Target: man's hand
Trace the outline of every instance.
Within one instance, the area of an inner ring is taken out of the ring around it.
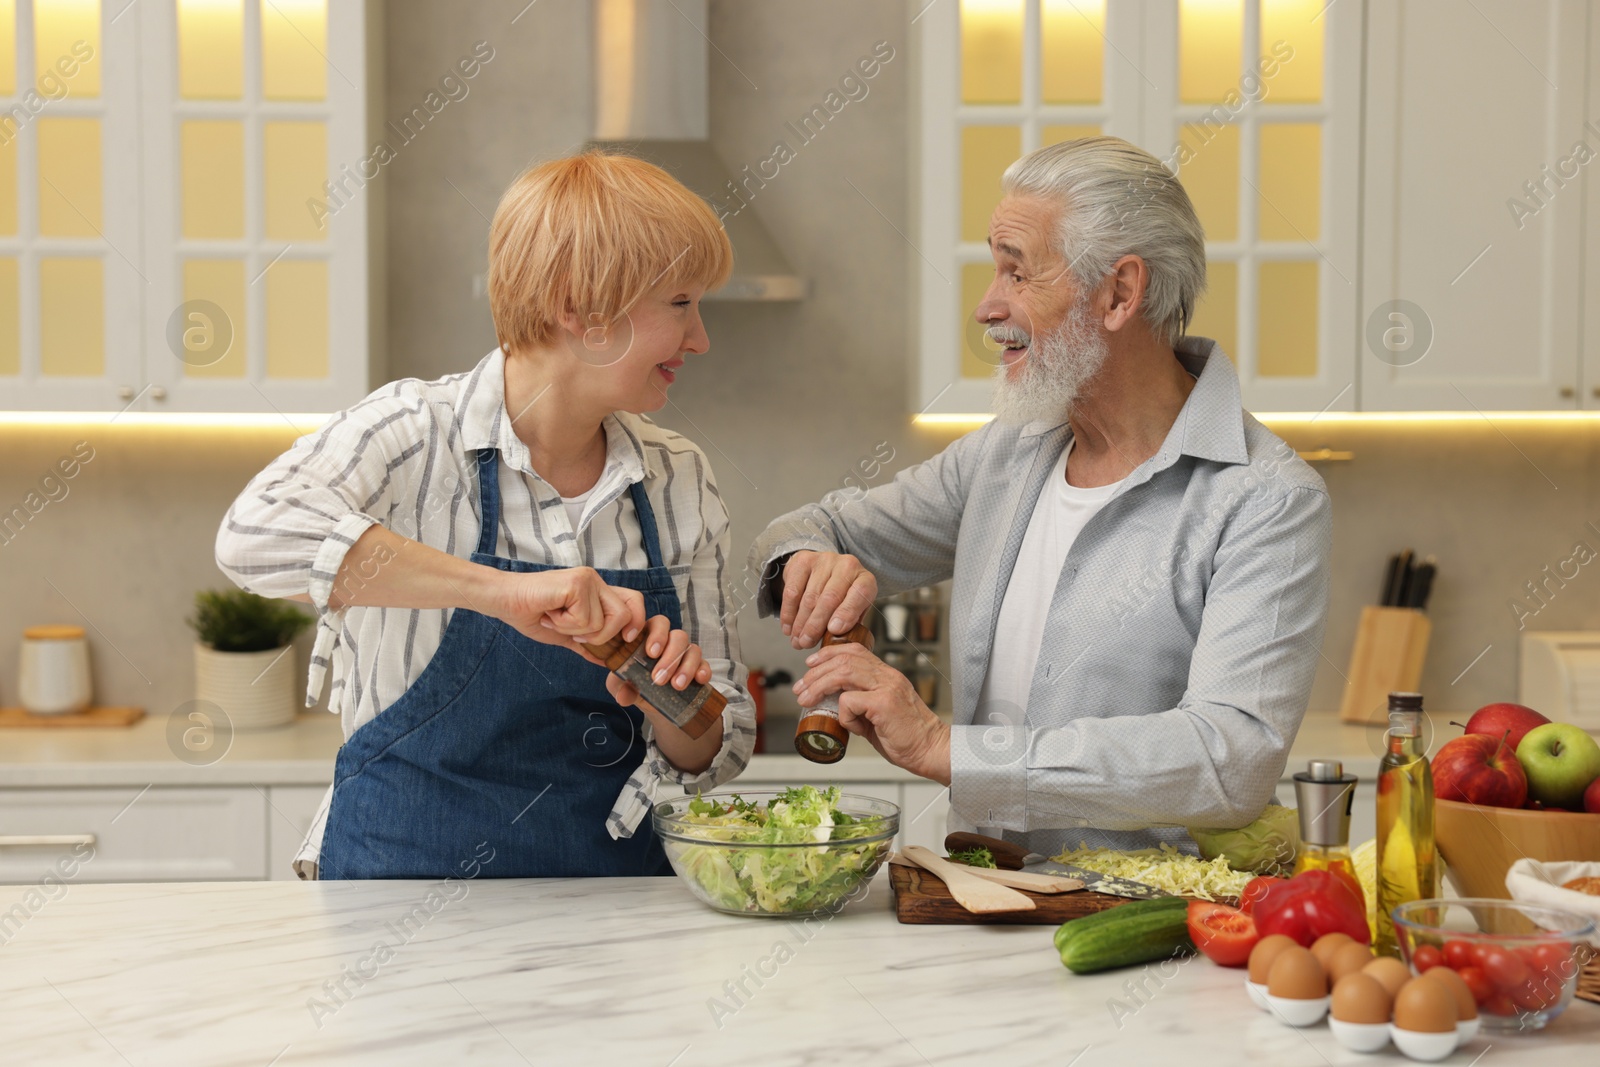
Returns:
[[[492,614],[534,640],[574,649],[576,642],[601,643],[620,633],[629,641],[646,625],[643,597],[638,591],[608,586],[592,568],[580,567],[534,573],[502,572],[495,583]]]
[[[782,629],[796,649],[812,647],[822,638],[825,629],[835,634],[847,632],[861,620],[877,596],[877,582],[854,555],[800,551],[789,557],[784,569],[784,588],[780,611]]]
[[[899,671],[888,666],[861,645],[846,643],[822,648],[807,658],[808,671],[793,688],[802,707],[813,707],[831,693],[839,693],[840,723],[850,732],[864,736],[890,763],[945,785],[950,785],[950,730],[919,698],[909,680]]]

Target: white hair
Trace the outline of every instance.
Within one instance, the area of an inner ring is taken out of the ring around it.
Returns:
[[[1207,280],[1203,230],[1189,197],[1178,180],[1155,156],[1117,137],[1096,136],[1067,141],[1041,148],[1011,163],[1001,179],[1004,193],[1044,198],[1061,205],[1058,250],[1079,286],[1087,292],[1100,283],[1120,257],[1134,253],[1146,263],[1149,279],[1140,315],[1163,342],[1174,346],[1184,334]]]

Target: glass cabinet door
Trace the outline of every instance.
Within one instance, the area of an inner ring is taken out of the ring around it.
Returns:
[[[921,370],[915,398],[916,409],[927,414],[982,412],[987,409],[999,353],[971,316],[993,277],[993,263],[986,242],[990,215],[1000,199],[1000,175],[1014,159],[1040,146],[1106,132],[1138,141],[1140,76],[1133,59],[1139,55],[1141,27],[1137,6],[1094,0],[960,0],[946,11],[928,10],[922,17],[923,74],[921,207],[916,245],[921,256]]]
[[[94,0],[0,0],[0,408],[115,410],[135,400],[140,388],[138,316],[144,285],[136,186],[123,180],[130,160],[135,160],[136,38],[133,19],[117,26]]]
[[[147,233],[152,275],[145,324],[147,371],[164,392],[159,409],[308,412],[347,406],[365,391],[365,246],[368,148],[363,148],[361,5],[314,0],[173,0],[145,6],[146,92],[151,102],[144,180],[153,193]]]
[[[1216,340],[1237,366],[1246,408],[1268,411],[1352,410],[1355,405],[1355,310],[1357,301],[1361,9],[1358,5],[1328,5],[1325,0],[1152,0],[1150,143],[1147,147],[1174,164],[1207,233],[1208,286],[1189,332]]]

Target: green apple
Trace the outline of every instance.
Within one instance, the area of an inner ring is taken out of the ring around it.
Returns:
[[[1600,743],[1581,728],[1570,724],[1550,723],[1535,728],[1527,733],[1517,747],[1516,754],[1526,773],[1529,796],[1549,807],[1557,807],[1572,811],[1583,811],[1583,792],[1600,774]]]

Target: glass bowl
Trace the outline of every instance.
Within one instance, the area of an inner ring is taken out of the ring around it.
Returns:
[[[651,821],[675,872],[697,898],[716,910],[735,915],[787,916],[837,911],[873,877],[888,856],[899,827],[900,808],[894,803],[856,794],[839,794],[834,807],[852,821],[831,827],[761,827],[753,825],[709,825],[693,821],[689,806],[697,800],[725,807],[737,799],[766,808],[785,796],[782,790],[753,790],[677,798],[654,806]]]
[[[1418,900],[1393,909],[1396,935],[1404,960],[1418,974],[1417,952],[1426,948],[1424,964],[1448,966],[1460,973],[1473,992],[1485,1031],[1505,1033],[1541,1029],[1572,1001],[1578,975],[1591,950],[1585,942],[1596,930],[1593,920],[1552,908],[1484,898]]]

